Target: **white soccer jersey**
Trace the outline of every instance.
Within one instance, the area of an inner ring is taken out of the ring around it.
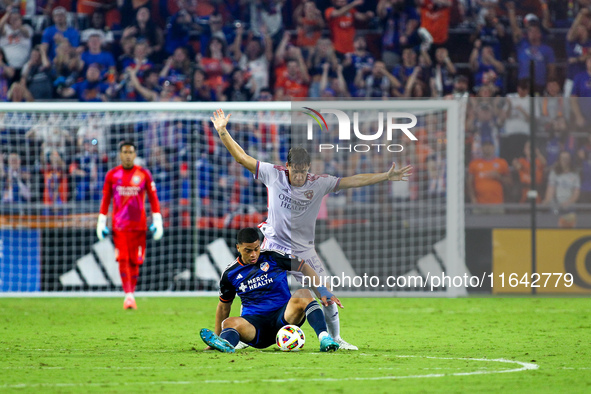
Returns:
[[[336,192],[341,178],[328,175],[320,175],[308,174],[305,184],[300,187],[293,187],[289,182],[287,168],[264,162],[257,161],[254,177],[260,180],[266,185],[268,192],[268,218],[260,227],[266,238],[297,255],[297,254],[314,248],[315,226],[323,197],[330,192]]]

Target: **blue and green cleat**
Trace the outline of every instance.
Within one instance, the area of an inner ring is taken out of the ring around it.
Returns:
[[[329,336],[325,336],[320,342],[320,351],[323,352],[333,352],[339,349],[339,345],[333,338]]]
[[[200,336],[203,341],[209,346],[221,352],[228,353],[235,353],[235,348],[229,342],[221,338],[209,329],[204,328],[200,330]]]

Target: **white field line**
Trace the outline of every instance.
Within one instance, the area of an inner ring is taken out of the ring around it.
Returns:
[[[304,379],[300,378],[278,379],[264,379],[256,380],[252,379],[240,380],[207,380],[185,381],[164,381],[142,382],[122,382],[86,383],[88,382],[76,383],[44,383],[28,384],[28,383],[0,385],[0,388],[19,388],[42,387],[105,387],[141,385],[185,385],[208,384],[216,384],[272,383],[299,382],[305,381],[314,382],[366,381],[401,379],[433,378],[449,376],[464,376],[488,374],[509,373],[531,370],[536,370],[540,366],[536,364],[504,359],[463,358],[402,355],[390,355],[390,357],[411,358],[420,358],[438,360],[452,360],[501,363],[519,366],[511,369],[493,370],[483,370],[468,372],[440,373],[433,374],[413,375],[366,377],[322,378]],[[371,355],[362,353],[362,355]]]

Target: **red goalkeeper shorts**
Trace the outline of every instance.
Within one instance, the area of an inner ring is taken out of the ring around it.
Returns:
[[[146,244],[146,231],[113,231],[113,237],[115,249],[115,256],[118,262],[128,261],[133,264],[139,265],[143,264],[144,260]]]

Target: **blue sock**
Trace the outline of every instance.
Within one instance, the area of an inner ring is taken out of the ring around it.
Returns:
[[[240,335],[236,329],[232,328],[225,328],[227,329],[223,329],[220,335],[220,338],[227,340],[229,343],[235,347],[238,343],[240,339]]]
[[[307,305],[305,309],[306,317],[310,325],[318,335],[323,332],[327,331],[327,327],[322,309],[316,300],[314,300]]]

